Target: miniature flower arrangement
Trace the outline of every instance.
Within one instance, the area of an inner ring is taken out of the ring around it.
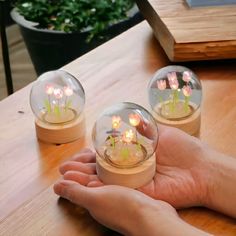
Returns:
[[[46,109],[47,116],[46,120],[49,122],[55,123],[57,121],[56,120],[61,123],[62,122],[67,122],[71,120],[75,117],[76,112],[72,109],[71,104],[72,106],[72,101],[70,98],[73,94],[73,89],[69,86],[65,86],[62,90],[59,86],[58,88],[53,86],[53,84],[46,84],[45,87],[45,92],[47,95],[47,99],[44,100],[45,109]]]
[[[168,80],[157,80],[157,88],[162,92],[160,93],[165,93],[166,88],[167,89],[171,89],[170,95],[169,96],[169,100],[168,100],[164,103],[163,104],[163,99],[161,95],[159,96],[160,102],[162,105],[161,110],[161,114],[166,117],[175,119],[176,118],[186,117],[186,116],[190,115],[192,110],[190,105],[189,104],[190,96],[192,95],[192,91],[191,84],[190,82],[192,77],[192,73],[188,71],[184,71],[183,73],[177,74],[177,72],[171,72],[167,73],[167,76]],[[185,84],[184,86],[183,84],[181,89],[180,84],[178,78],[179,76],[179,79],[186,83]],[[180,98],[181,92],[184,97],[184,103]]]
[[[121,103],[107,109],[100,115],[95,124],[93,130],[93,141],[97,154],[97,170],[99,177],[106,183],[122,185],[132,187],[136,187],[141,186],[149,181],[153,177],[155,170],[155,158],[154,153],[157,145],[158,137],[157,128],[154,120],[150,113],[143,108],[136,104],[130,103]],[[153,133],[151,137],[145,133],[145,126],[149,126]]]
[[[149,100],[154,116],[158,122],[168,125],[178,127],[184,129],[185,123],[187,124],[191,118],[197,119],[196,123],[200,123],[199,118],[200,116],[199,109],[201,101],[202,92],[201,91],[201,84],[196,75],[192,71],[185,67],[179,66],[167,66],[157,71],[153,78],[151,80],[148,87]],[[196,131],[198,125],[193,129]]]
[[[140,124],[141,120],[140,116],[138,114],[130,113],[129,116],[129,122],[130,126],[134,127],[134,130],[129,128],[121,132],[119,130],[122,120],[120,116],[113,116],[111,125],[113,129],[107,132],[110,134],[105,144],[107,148],[105,152],[105,156],[108,161],[114,165],[124,167],[133,166],[139,163],[146,158],[147,154],[145,148],[141,143],[141,139],[138,138],[136,127]]]
[[[32,110],[36,117],[35,125],[36,127],[36,133],[38,138],[43,141],[53,143],[64,143],[76,140],[84,134],[84,126],[83,111],[85,100],[85,94],[82,86],[78,80],[67,72],[60,70],[55,71],[50,71],[41,75],[33,84],[30,95],[30,102]]]

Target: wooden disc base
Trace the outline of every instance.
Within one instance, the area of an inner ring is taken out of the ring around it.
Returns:
[[[38,119],[35,122],[36,134],[39,140],[49,143],[60,144],[66,143],[74,141],[83,136],[84,136],[85,132],[85,122],[84,115],[81,115],[79,118],[72,122],[67,124],[59,124],[53,125],[46,123],[45,123]]]
[[[137,188],[145,185],[151,181],[155,174],[156,170],[156,158],[154,154],[151,158],[150,158],[137,167],[124,169],[114,167],[109,164],[102,158],[97,155],[96,162],[96,166],[98,177],[106,184],[119,185],[128,187],[133,188]]]
[[[157,122],[158,123],[169,126],[178,128],[191,135],[195,135],[199,132],[200,128],[201,120],[201,112],[199,108],[198,110],[194,112],[194,114],[182,120],[174,121],[176,120],[168,120],[161,116],[155,113],[155,115],[153,112],[153,115]]]

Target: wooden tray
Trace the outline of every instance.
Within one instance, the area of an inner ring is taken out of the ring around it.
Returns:
[[[165,51],[170,60],[175,62],[184,61],[206,60],[217,59],[236,58],[236,5],[218,6],[191,8],[188,5],[185,0],[136,0],[141,11],[153,29],[155,35]]]

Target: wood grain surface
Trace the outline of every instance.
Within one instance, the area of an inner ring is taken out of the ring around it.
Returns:
[[[91,140],[91,130],[96,118],[104,108],[117,102],[128,101],[138,103],[148,108],[147,84],[156,70],[170,63],[162,49],[153,36],[152,32],[147,23],[143,22],[118,37],[80,58],[65,66],[64,69],[77,77],[84,87],[86,95],[86,106],[85,110],[86,122],[86,137],[72,143],[59,145],[47,144],[37,141],[34,126],[34,118],[29,105],[29,93],[32,85],[26,87],[0,102],[0,235],[8,236],[31,235],[80,235],[89,236],[118,235],[106,229],[94,221],[85,210],[74,206],[66,200],[60,199],[54,194],[52,188],[53,184],[59,177],[58,166],[84,147],[92,147]],[[192,69],[200,78],[203,86],[202,123],[199,138],[218,150],[236,157],[236,75],[236,60],[210,63],[189,63],[184,65]],[[217,235],[236,235],[236,224],[235,220],[213,211],[202,208],[193,208],[180,211],[180,215],[188,222],[202,229]]]
[[[145,17],[153,28],[155,34],[171,61],[190,61],[215,59],[236,58],[236,5],[214,6],[191,8],[188,5],[185,0],[136,0],[139,7]]]

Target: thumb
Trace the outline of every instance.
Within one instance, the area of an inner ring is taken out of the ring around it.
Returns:
[[[88,187],[83,186],[76,182],[68,180],[61,180],[54,184],[54,192],[58,195],[72,202],[85,208],[89,205],[90,202],[92,197],[93,197],[92,190],[91,188],[86,188]]]

